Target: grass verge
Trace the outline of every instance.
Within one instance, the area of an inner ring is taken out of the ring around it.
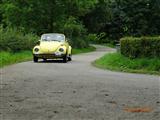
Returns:
[[[24,61],[27,61],[32,59],[32,55],[31,51],[21,51],[23,52],[16,53],[4,52],[0,52],[0,67],[4,67],[3,66],[12,64]]]
[[[137,73],[142,73],[155,74],[160,75],[160,58],[142,58],[134,59],[130,59],[126,57],[125,57],[119,53],[109,53],[111,54],[107,54],[101,58],[93,62],[93,64],[97,67],[105,69],[113,70],[118,71],[128,72]]]
[[[101,44],[108,47],[114,48],[117,47],[113,44],[109,43],[104,43],[106,44]]]
[[[32,60],[32,52],[30,51],[21,51],[23,52],[16,53],[4,52],[0,52],[0,67],[5,67],[3,66],[10,65],[16,63],[27,61]],[[73,49],[73,54],[77,54],[89,52],[93,51],[97,48],[91,46],[90,47],[81,49]]]
[[[96,48],[92,46],[91,46],[87,48],[77,49],[73,48],[72,53],[73,54],[77,54],[84,53],[91,52],[96,50]]]

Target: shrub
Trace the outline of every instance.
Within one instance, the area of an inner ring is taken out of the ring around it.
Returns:
[[[0,30],[0,36],[1,34],[0,41],[0,51],[4,51],[17,52],[23,50],[28,50],[32,49],[32,48],[34,45],[36,40],[38,40],[38,36],[37,36],[33,34],[25,34],[19,30],[15,29],[7,28],[5,29],[1,27]]]
[[[85,38],[86,32],[87,30],[85,28],[81,22],[80,22],[75,18],[71,16],[71,18],[70,16],[64,25],[63,30],[66,36],[70,38],[70,42],[73,47],[78,48],[82,48],[88,46],[88,40],[87,42]]]
[[[107,34],[103,32],[99,34],[90,34],[92,33],[88,34],[87,39],[89,41],[92,43],[103,44],[109,43],[110,44],[114,44],[114,41],[109,39],[106,35]]]
[[[160,57],[160,37],[138,37],[140,38],[136,37],[125,37],[120,40],[121,48],[120,47],[121,51],[121,55],[122,54],[128,57],[132,58],[147,57]]]
[[[86,37],[86,39],[92,43],[97,43],[98,39],[97,35],[95,34],[88,34]]]
[[[97,35],[98,41],[97,42],[101,44],[102,43],[108,43],[106,36],[106,33],[103,32]]]

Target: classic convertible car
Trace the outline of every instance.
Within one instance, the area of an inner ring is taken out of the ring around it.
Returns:
[[[54,33],[50,33],[48,34],[44,34],[41,36],[41,40],[39,40],[39,44],[34,47],[33,50],[33,60],[34,62],[38,62],[38,59],[42,59],[45,60],[49,59],[62,58],[63,62],[66,63],[67,61],[71,61],[72,60],[71,57],[72,49],[67,40],[66,39],[64,34]]]

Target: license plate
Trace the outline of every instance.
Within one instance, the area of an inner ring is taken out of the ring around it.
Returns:
[[[58,52],[55,53],[56,56],[60,56],[62,54]]]

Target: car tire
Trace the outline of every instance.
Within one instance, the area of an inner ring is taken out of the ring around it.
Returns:
[[[38,62],[38,57],[34,56],[33,59],[34,62]]]
[[[71,49],[71,54],[69,54],[68,59],[68,61],[72,61],[72,51]]]
[[[47,61],[47,59],[45,58],[43,58],[43,61]]]
[[[71,55],[69,55],[68,60],[68,61],[72,61],[72,59]]]
[[[63,58],[63,63],[67,63],[67,56],[66,54]]]

